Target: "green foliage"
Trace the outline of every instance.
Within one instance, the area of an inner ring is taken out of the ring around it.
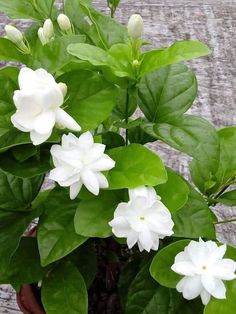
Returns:
[[[43,279],[42,290],[42,300],[47,314],[52,314],[56,313],[65,314],[71,313],[72,314],[87,314],[88,308],[88,299],[87,295],[86,286],[83,278],[78,270],[74,265],[69,262],[59,264],[50,274]]]
[[[217,202],[222,203],[220,204],[224,204],[228,206],[236,206],[236,190],[232,190],[232,191],[227,192],[223,194],[218,198],[217,197]]]

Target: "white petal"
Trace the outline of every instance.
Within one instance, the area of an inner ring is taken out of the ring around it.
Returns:
[[[227,248],[227,246],[225,244],[218,247],[216,243],[212,241],[207,241],[206,244],[208,249],[209,255],[209,261],[214,262],[222,259],[226,252]]]
[[[79,182],[76,182],[70,186],[70,199],[73,200],[76,198],[80,191],[82,186],[82,182],[81,181],[77,181]]]
[[[62,148],[65,149],[75,148],[77,143],[78,138],[73,134],[71,133],[67,134],[69,135],[64,134],[62,135],[61,144]]]
[[[172,265],[171,268],[173,271],[181,275],[188,276],[194,276],[192,275],[196,274],[195,267],[192,263],[193,262],[183,261],[181,262],[177,262]]]
[[[36,116],[43,111],[40,103],[39,101],[40,93],[37,91],[29,90],[31,91],[24,91],[18,90],[14,92],[13,99],[15,105],[21,114],[26,114],[24,115],[33,117]]]
[[[15,114],[14,113],[11,117],[11,121],[15,128],[16,128],[23,132],[29,132],[30,130],[30,129],[25,127],[18,123],[18,119],[16,117],[18,116]]]
[[[35,132],[39,133],[40,134],[47,134],[51,132],[55,124],[55,113],[52,111],[46,111],[37,116],[36,120],[35,118],[34,128]]]
[[[129,199],[132,200],[139,196],[140,196],[144,197],[148,199],[149,203],[155,202],[159,198],[156,193],[155,189],[153,187],[149,187],[141,186],[134,189],[130,189],[128,190],[129,194]]]
[[[122,202],[123,203],[119,203],[116,209],[115,208],[114,217],[118,217],[121,216],[126,217],[128,216],[130,212],[130,208],[128,203]]]
[[[175,263],[182,262],[189,262],[191,261],[189,257],[189,256],[186,251],[185,251],[178,253],[175,257]]]
[[[81,135],[80,136],[77,141],[77,145],[81,147],[83,149],[87,148],[85,149],[87,150],[91,149],[94,143],[94,140],[92,134],[88,131],[86,132]]]
[[[153,242],[151,234],[149,230],[145,230],[143,231],[139,234],[139,238],[138,240],[143,248],[148,252],[150,252],[151,249],[153,245]]]
[[[127,221],[124,217],[116,217],[118,218],[114,218],[111,222],[110,220],[109,225],[112,227],[112,231],[115,236],[119,238],[125,237],[129,237],[128,236],[130,232],[130,228],[129,225]]]
[[[138,233],[132,230],[131,230],[128,235],[127,240],[127,244],[129,249],[130,249],[137,243],[138,239]]]
[[[98,172],[96,173],[95,174],[99,183],[99,187],[102,188],[108,188],[109,185],[106,177],[101,173]]]
[[[97,160],[102,157],[105,150],[106,145],[102,144],[95,143],[89,151],[88,159],[88,163],[91,163]]]
[[[202,302],[205,306],[206,305],[209,303],[211,296],[204,288],[200,295],[201,297]]]
[[[178,292],[182,292],[183,293],[183,297],[188,300],[191,300],[199,296],[202,291],[202,286],[201,281],[199,276],[194,276],[192,277],[185,277],[182,279],[180,281],[177,285],[176,288]]]
[[[95,195],[98,195],[99,193],[99,184],[98,180],[96,176],[92,171],[87,169],[88,170],[83,170],[81,174],[81,179],[83,183],[89,191]]]
[[[221,280],[216,278],[209,274],[206,274],[201,276],[201,281],[205,289],[212,295],[214,295],[215,291],[216,291],[218,286],[220,286],[222,285],[218,282],[221,282]]]
[[[21,69],[18,78],[18,82],[21,90],[26,89],[31,89],[31,87],[34,82],[36,78],[35,70],[34,72],[32,69],[25,67]]]
[[[64,181],[68,179],[71,175],[71,174],[68,170],[67,168],[63,167],[57,167],[53,169],[52,169],[49,174],[49,179],[53,180],[57,182]]]
[[[38,133],[34,131],[31,131],[30,133],[30,137],[33,143],[33,145],[37,145],[41,144],[47,140],[51,135],[51,132],[50,132],[47,134],[43,134],[43,135]]]
[[[59,108],[56,111],[56,122],[61,126],[65,128],[71,129],[71,130],[79,132],[81,129],[80,125],[67,113],[63,110],[63,109]]]
[[[90,166],[90,168],[94,171],[104,171],[112,169],[115,165],[115,163],[108,155],[104,154],[103,156],[96,161],[91,163]]]
[[[153,243],[152,250],[158,250],[159,246],[159,239],[157,235],[153,235]]]
[[[213,275],[218,278],[224,280],[232,280],[236,278],[236,273],[235,275],[236,267],[236,262],[230,259],[221,259],[223,260],[219,260],[213,267]]]
[[[211,294],[216,298],[221,299],[225,299],[226,297],[226,288],[222,280],[218,279],[216,279],[216,285],[215,285],[216,287],[213,293]]]

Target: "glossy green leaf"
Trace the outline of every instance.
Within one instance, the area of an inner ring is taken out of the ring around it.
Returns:
[[[187,184],[184,179],[173,171],[171,169],[167,168],[167,172],[168,178],[167,182],[158,186],[157,186],[156,190],[158,195],[161,196],[161,200],[170,211],[173,212],[183,207],[186,203],[188,199],[189,189],[189,188]]]
[[[15,112],[15,110],[14,106],[10,104],[0,100],[0,136],[7,132],[12,128],[12,124],[10,119],[11,115]]]
[[[232,190],[232,191],[227,192],[221,195],[222,196],[217,199],[217,202],[224,204],[228,206],[236,206],[236,190]]]
[[[106,149],[111,149],[117,147],[126,145],[123,137],[117,133],[113,132],[107,132],[102,134],[102,142],[105,146],[106,144]]]
[[[165,314],[171,314],[178,313],[182,306],[183,298],[174,290],[168,289],[157,284],[151,277],[149,273],[149,262],[148,265],[144,266],[136,276],[132,282],[129,288],[127,297],[127,301],[125,309],[125,314],[152,314],[156,313]]]
[[[8,1],[0,0],[0,11],[3,12],[10,17],[14,19],[28,19],[43,20],[50,16],[52,10],[52,6],[55,0],[34,1],[28,0],[20,0],[22,1],[14,0]]]
[[[40,265],[40,261],[38,249],[37,242],[36,238],[22,237],[18,248],[12,257],[8,268],[5,274],[5,280],[0,279],[1,283],[10,283],[15,286],[17,285],[26,284],[36,283],[40,281],[43,277],[47,270]]]
[[[174,213],[173,213],[172,217],[175,223],[174,228],[174,236],[179,237],[196,238],[200,237],[204,237],[210,239],[216,239],[214,224],[216,218],[209,208],[204,198],[194,189],[189,185],[190,193],[189,191],[188,199],[187,203],[180,209]]]
[[[3,61],[12,61],[19,62],[25,64],[27,64],[28,58],[28,56],[22,53],[18,50],[16,45],[9,40],[5,38],[0,38],[0,60]],[[1,5],[0,3],[0,7],[1,9]]]
[[[65,1],[64,2],[64,9],[65,13],[70,19],[74,26],[82,32],[82,31],[87,29],[89,26],[86,20],[85,21],[85,16],[87,16],[87,14],[85,14],[81,6],[81,1],[75,0],[67,0]],[[85,4],[90,5],[91,5],[92,1],[93,0],[82,0]]]
[[[210,49],[204,44],[200,42],[196,41],[180,41],[175,43],[170,47],[158,50],[154,50],[146,52],[142,55],[142,62],[140,68],[140,77],[144,76],[151,72],[155,71],[155,70],[164,66],[173,64],[205,56],[211,53]]]
[[[124,120],[128,117],[132,116],[135,111],[137,107],[137,90],[135,86],[134,88],[124,89],[120,89],[119,91],[119,95],[117,103],[113,110],[113,114],[123,120],[124,118]]]
[[[40,41],[34,54],[34,60],[32,66],[36,69],[41,67],[52,73],[57,71],[66,65],[72,60],[72,56],[67,53],[67,46],[74,43],[85,42],[85,36],[81,35],[65,35],[67,36],[60,37],[45,45],[42,45]]]
[[[23,210],[28,210],[31,203],[37,195],[39,191],[43,181],[43,176],[37,176],[29,179],[27,178],[22,179],[0,170],[0,208],[2,209],[14,211]]]
[[[160,284],[163,286],[170,288],[175,288],[177,284],[180,280],[183,277],[171,270],[171,267],[174,263],[175,257],[179,252],[183,251],[185,247],[189,244],[190,240],[182,240],[173,243],[165,247],[158,252],[155,256],[151,264],[150,269],[151,276]]]
[[[0,278],[5,279],[6,272],[9,266],[11,258],[17,249],[19,245],[21,237],[32,220],[32,214],[27,212],[14,212],[2,210],[0,208],[0,257],[1,255],[0,264]]]
[[[64,314],[88,314],[88,299],[86,287],[84,280],[77,268],[69,262],[59,264],[43,281],[42,286],[42,301],[47,314],[53,314],[57,313]]]
[[[44,266],[60,259],[74,250],[88,239],[76,234],[74,226],[74,216],[78,205],[78,201],[73,201],[69,198],[67,189],[58,188],[51,191],[48,197],[39,205],[45,210],[39,221],[38,232],[38,241],[41,263]]]
[[[236,301],[235,297],[236,293],[236,279],[232,281],[230,281],[225,283],[227,290],[226,295],[226,299],[221,300],[219,299],[211,298],[211,299],[207,306],[205,307],[204,314],[235,314]]]
[[[107,153],[116,163],[115,167],[109,171],[107,178],[109,182],[109,189],[134,188],[143,185],[155,186],[163,183],[167,181],[167,174],[164,166],[160,158],[154,153],[145,147],[141,145],[137,144],[131,144],[125,147],[114,148]]]
[[[67,105],[67,111],[81,126],[83,131],[92,130],[99,126],[101,122],[102,122],[108,117],[116,103],[117,97],[117,89],[114,85],[109,83],[105,80],[103,76],[98,73],[94,72],[84,71],[74,71],[61,76],[58,80],[66,83],[68,87],[68,95],[69,97],[65,105]]]
[[[8,104],[10,111],[10,106],[15,109],[15,107],[13,103],[13,97],[14,91],[18,89],[18,82],[19,68],[11,66],[7,66],[0,69],[0,83],[2,87],[0,90],[0,100]]]
[[[197,95],[197,82],[194,73],[186,66],[182,64],[178,64],[174,65],[166,66],[142,78],[141,82],[138,86],[138,100],[140,109],[142,110],[146,117],[151,122],[168,122],[174,119],[178,119],[185,112],[189,109]]]
[[[112,234],[111,228],[108,224],[113,218],[114,211],[118,204],[122,201],[123,193],[120,191],[117,192],[113,191],[102,191],[99,196],[93,198],[88,200],[84,200],[79,203],[76,213],[74,221],[75,229],[78,234],[87,237],[96,237],[105,238],[111,236]]]

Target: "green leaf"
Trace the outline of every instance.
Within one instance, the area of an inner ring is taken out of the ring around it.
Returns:
[[[152,314],[156,313],[165,314],[170,314],[179,313],[179,311],[182,306],[181,304],[183,301],[182,297],[174,290],[168,289],[159,285],[150,277],[149,271],[149,262],[146,266],[141,269],[134,279],[129,288],[126,306],[125,310],[125,314]]]
[[[12,257],[11,261],[7,270],[5,274],[5,280],[0,279],[1,283],[10,283],[15,286],[17,285],[26,284],[36,283],[40,281],[43,277],[47,270],[46,268],[41,268],[40,261],[38,249],[37,242],[36,238],[22,237],[18,248]]]
[[[44,213],[40,218],[38,228],[38,241],[41,263],[44,266],[58,260],[67,255],[78,247],[88,239],[76,234],[74,226],[74,216],[78,205],[78,201],[71,201],[69,198],[67,189],[58,188],[51,191],[48,197],[39,205],[44,208]]]
[[[81,5],[81,1],[75,0],[68,0],[64,1],[64,9],[65,13],[70,19],[74,26],[80,30],[81,31],[88,28],[89,26],[87,22],[85,20],[85,16],[87,16],[82,9]],[[90,5],[91,5],[92,1],[93,0],[82,0],[85,4]]]
[[[12,128],[12,124],[10,118],[12,114],[13,114],[15,110],[14,106],[10,104],[0,100],[0,137],[5,133],[11,129]]]
[[[157,192],[158,195],[161,196],[161,200],[165,205],[171,212],[174,212],[183,207],[186,203],[188,199],[189,189],[188,185],[187,184],[184,179],[173,171],[167,167],[166,171],[167,170],[168,179],[166,183],[160,185],[156,188]]]
[[[14,110],[15,108],[15,107],[13,103],[13,97],[14,91],[18,89],[18,82],[19,68],[15,67],[8,66],[0,69],[0,84],[2,87],[0,90],[0,100],[1,100],[6,103],[9,107],[9,112],[10,110],[10,105]]]
[[[8,1],[0,0],[0,11],[3,12],[10,17],[14,19],[28,19],[43,20],[50,16],[52,6],[55,0],[34,1],[30,0],[20,0],[22,1],[14,0]],[[36,7],[32,4],[36,3]]]
[[[28,56],[24,54],[19,51],[16,45],[9,40],[5,38],[0,38],[0,60],[3,61],[12,61],[19,62],[25,64],[27,64],[28,58]]]
[[[204,44],[197,41],[180,41],[175,43],[170,47],[158,50],[154,50],[143,53],[142,58],[142,62],[140,68],[140,76],[142,77],[155,70],[164,66],[173,64],[205,56],[211,53],[210,49]]]
[[[236,206],[236,190],[232,190],[232,191],[227,192],[221,195],[221,197],[217,198],[217,202],[224,204],[228,206]]]
[[[105,238],[111,236],[112,234],[111,228],[108,224],[113,218],[114,211],[118,204],[122,202],[123,194],[121,191],[102,191],[99,196],[93,198],[88,200],[84,200],[79,203],[75,216],[74,223],[76,232],[80,235],[87,237],[94,237]]]
[[[172,218],[175,224],[174,227],[174,236],[179,237],[195,238],[202,237],[210,239],[214,239],[216,238],[214,225],[214,221],[216,221],[216,218],[209,208],[206,202],[202,196],[194,189],[189,185],[190,193],[189,191],[188,199],[187,203],[180,209],[174,213],[173,212]]]
[[[56,72],[73,60],[72,58],[67,52],[67,47],[69,44],[83,42],[85,41],[85,35],[68,35],[61,37],[54,40],[43,46],[40,41],[34,54],[34,59],[32,67],[36,69],[41,67],[52,73]]]
[[[185,247],[189,244],[190,240],[182,240],[173,243],[165,247],[158,252],[155,256],[151,264],[150,269],[151,276],[161,285],[170,288],[176,288],[177,283],[179,282],[182,277],[182,276],[178,274],[171,270],[171,267],[174,263],[175,257],[179,252],[183,251]]]
[[[128,117],[132,116],[135,111],[137,107],[137,90],[135,86],[134,88],[124,89],[120,89],[119,92],[119,97],[116,105],[113,110],[113,114],[123,120],[127,118]],[[128,101],[128,105],[127,103]]]
[[[57,313],[64,314],[88,314],[88,299],[86,287],[83,278],[78,270],[74,265],[69,262],[63,264],[59,264],[43,281],[42,288],[42,300],[45,310],[47,314],[53,314]]]
[[[27,178],[22,179],[0,170],[0,208],[2,209],[14,211],[23,210],[28,210],[31,203],[37,195],[39,191],[43,181],[43,176],[37,176],[29,179]]]
[[[111,170],[109,172],[107,178],[109,182],[109,189],[134,188],[143,185],[155,186],[163,183],[167,181],[167,174],[164,166],[160,158],[154,153],[145,147],[141,145],[137,144],[132,144],[125,147],[121,147],[112,149],[113,150],[108,151],[108,155],[116,162],[116,166]]]
[[[168,122],[174,119],[178,119],[185,112],[189,109],[197,95],[197,81],[193,72],[186,66],[182,64],[177,64],[175,65],[166,66],[142,78],[142,79],[138,87],[138,101],[140,108],[148,120],[152,122]]]
[[[236,279],[225,283],[227,291],[226,294],[226,299],[219,299],[211,298],[211,299],[207,306],[205,307],[204,314],[235,314],[235,310],[236,302],[235,298],[236,292]]]
[[[94,72],[84,71],[74,71],[61,76],[58,80],[67,84],[68,88],[68,92],[69,98],[65,105],[68,105],[67,111],[81,126],[83,131],[95,129],[97,127],[108,117],[116,103],[117,97],[117,87],[110,83],[105,80],[103,76],[98,73]]]
[[[10,263],[11,258],[17,249],[19,245],[21,237],[32,220],[32,216],[31,213],[23,212],[10,212],[4,210],[0,210],[0,257],[1,255],[0,264],[0,278],[5,279],[5,275]]]
[[[125,144],[124,138],[119,134],[114,132],[107,132],[102,134],[102,142],[105,146],[106,144],[106,149],[110,149],[121,146],[124,146]]]

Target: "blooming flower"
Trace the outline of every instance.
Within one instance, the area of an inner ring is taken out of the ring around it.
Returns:
[[[20,90],[15,91],[13,98],[15,105],[17,109],[15,114],[12,115],[11,120],[15,127],[24,132],[30,132],[31,139],[34,145],[38,145],[44,142],[50,137],[53,128],[56,123],[66,128],[76,131],[82,130],[75,120],[62,109],[60,107],[64,101],[64,94],[65,88],[63,84],[57,84],[53,76],[43,69],[34,70],[27,68],[22,68],[18,77]]]
[[[175,261],[171,268],[174,272],[185,276],[179,282],[176,287],[177,291],[182,292],[185,299],[192,300],[200,295],[203,303],[205,305],[209,302],[211,295],[218,299],[222,299],[226,298],[226,289],[222,280],[232,280],[236,278],[235,272],[236,270],[236,263],[232,260],[223,258],[227,248],[225,244],[218,247],[216,243],[212,241],[208,241],[204,242],[201,238],[199,242],[195,241],[191,241],[188,246],[185,247],[184,251],[177,254],[175,258]]]
[[[128,22],[127,29],[128,27],[128,32],[129,36],[135,39],[141,38],[143,34],[144,28],[143,20],[141,16],[142,15],[136,14],[132,14]]]
[[[130,249],[137,243],[140,250],[141,251],[145,250],[149,252],[152,249],[157,250],[159,246],[159,239],[162,239],[167,236],[171,236],[173,233],[172,229],[174,225],[173,221],[172,221],[170,212],[160,200],[160,198],[156,193],[154,187],[144,187],[144,186],[129,190],[129,197],[130,199],[128,203],[120,203],[114,213],[114,219],[108,223],[112,227],[112,231],[117,238],[123,237],[127,238],[127,244]]]
[[[108,182],[105,176],[100,172],[112,169],[115,165],[115,163],[108,155],[104,154],[105,146],[106,145],[95,143],[90,132],[87,132],[82,134],[79,138],[70,133],[62,136],[62,141],[61,145],[53,145],[51,149],[51,153],[55,167],[50,173],[49,178],[57,182],[62,186],[70,186],[70,198],[75,199],[79,192],[83,184],[84,184],[89,191],[95,195],[99,195],[99,188],[108,188]]]

